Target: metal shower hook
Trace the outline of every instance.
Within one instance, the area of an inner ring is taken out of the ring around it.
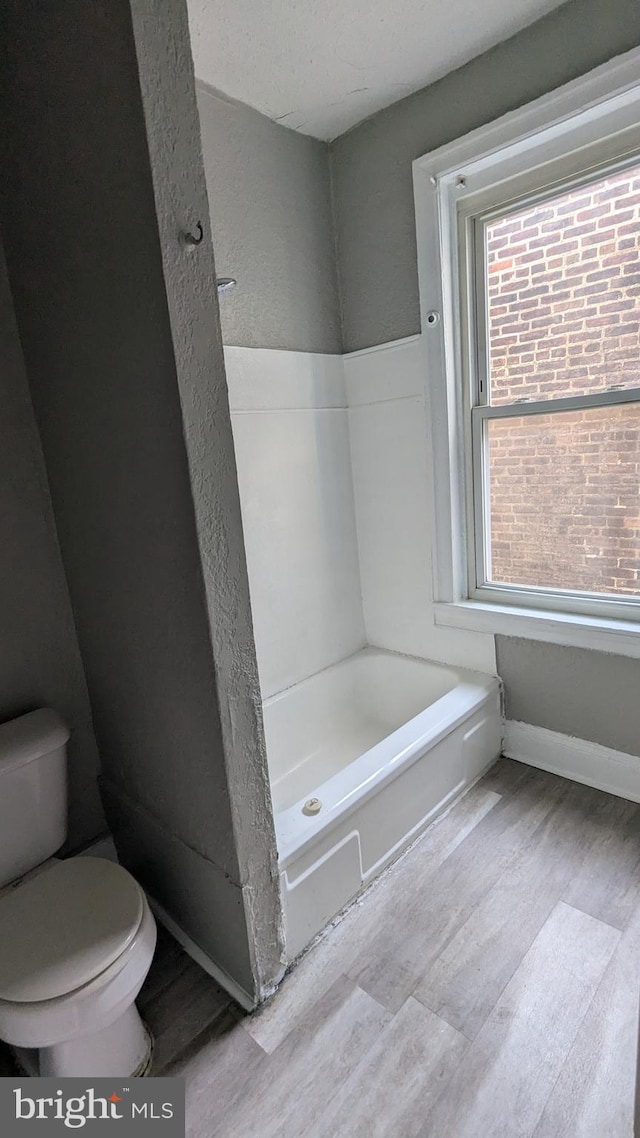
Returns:
[[[204,235],[203,226],[199,220],[196,225],[196,235],[188,231],[182,231],[181,238],[184,244],[191,247],[196,247],[200,245],[203,240]],[[227,277],[217,277],[215,281],[218,296],[224,295],[232,291],[235,287],[237,282],[235,278]]]
[[[202,224],[198,220],[196,227],[198,235],[196,236],[188,231],[183,234],[184,243],[190,246],[197,246],[202,242],[204,235]]]

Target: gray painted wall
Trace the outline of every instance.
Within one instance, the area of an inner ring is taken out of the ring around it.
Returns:
[[[224,343],[232,345],[334,353],[342,351],[327,145],[277,124],[251,108],[228,102],[200,85],[197,93],[213,241],[219,275],[236,277],[239,285],[220,307]]]
[[[635,0],[571,0],[545,18],[435,84],[382,111],[330,145],[345,351],[354,350],[413,334],[420,330],[415,228],[411,164],[414,159],[539,96],[640,43],[640,4]],[[505,682],[509,717],[640,754],[640,664],[634,660],[497,637],[499,671]]]
[[[32,408],[2,246],[0,247],[0,481],[0,720],[7,720],[39,706],[53,706],[62,714],[73,732],[68,749],[69,821],[67,848],[73,850],[106,830],[97,785],[98,757],[85,678],[58,543],[40,441]]]
[[[640,660],[620,657],[594,651],[566,648],[527,640],[499,637],[498,642],[498,671],[509,679],[506,688],[506,718],[525,722],[572,736],[577,736],[632,755],[640,755]]]
[[[411,164],[414,159],[551,90],[640,43],[640,4],[633,0],[571,0],[546,17],[431,86],[383,110],[331,144],[330,151],[343,323],[344,350],[350,351],[414,334],[420,331],[415,228]]]
[[[122,859],[195,941],[252,995],[259,993],[247,928],[248,919],[224,754],[225,729],[218,694],[207,591],[205,587],[170,320],[129,0],[58,0],[53,7],[34,0],[10,0],[2,8],[4,152],[2,202],[9,273],[91,699],[104,770],[104,798]],[[157,36],[165,57],[157,60],[156,82],[168,84],[177,101],[194,97],[184,9],[172,0],[135,1],[140,35]],[[198,301],[212,325],[218,325],[214,294],[200,280]],[[172,239],[177,243],[181,219],[173,216]],[[204,184],[195,209],[206,212]],[[151,42],[146,74],[155,61]],[[218,528],[221,543],[230,536]]]
[[[283,971],[282,917],[276,847],[240,507],[239,491],[216,291],[214,255],[206,221],[209,214],[186,8],[172,0],[135,0],[132,9],[141,89],[184,434],[214,661],[223,754],[251,966],[258,1000],[272,992]],[[181,234],[192,229],[195,217],[203,218],[205,237],[197,249],[185,247]]]

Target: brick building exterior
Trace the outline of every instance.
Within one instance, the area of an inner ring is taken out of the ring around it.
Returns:
[[[640,387],[640,165],[491,223],[487,226],[488,310],[491,398],[494,405],[596,392],[613,387]],[[489,425],[492,581],[640,594],[640,403],[495,420]]]

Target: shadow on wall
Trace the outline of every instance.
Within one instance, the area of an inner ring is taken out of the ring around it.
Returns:
[[[82,662],[58,544],[41,446],[32,408],[3,251],[0,246],[0,337],[3,365],[0,371],[0,626],[2,630],[2,651],[0,655],[0,720],[7,720],[46,705],[58,710],[73,731],[69,749],[69,830],[66,848],[71,851],[106,831],[96,780],[99,762]]]

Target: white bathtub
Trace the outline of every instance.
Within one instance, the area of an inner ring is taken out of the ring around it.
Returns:
[[[264,701],[264,721],[277,836],[288,960],[295,958],[332,917],[496,759],[501,749],[501,720],[498,681],[491,677],[369,648]],[[308,814],[310,800],[320,800],[319,813]]]

